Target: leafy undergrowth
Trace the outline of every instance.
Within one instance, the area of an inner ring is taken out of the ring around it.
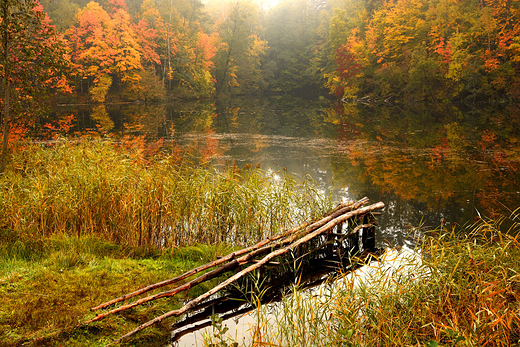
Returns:
[[[96,305],[150,284],[173,277],[229,251],[224,245],[210,246],[199,245],[162,252],[148,248],[127,248],[94,238],[55,237],[41,240],[21,240],[4,231],[1,235],[0,258],[0,346],[103,346],[150,319],[180,306],[178,301],[185,299],[184,295],[178,299],[161,299],[149,305],[144,305],[80,328],[74,328],[80,323],[95,316],[89,309]],[[127,343],[134,346],[165,346],[169,336],[170,320],[144,331]],[[189,292],[193,296],[207,289],[209,284]]]

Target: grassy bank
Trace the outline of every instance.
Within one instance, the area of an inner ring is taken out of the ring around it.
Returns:
[[[285,299],[280,310],[274,316],[261,308],[258,326],[253,330],[255,345],[285,346],[520,346],[520,216],[514,213],[510,219],[494,220],[480,220],[477,224],[465,229],[447,230],[441,227],[428,235],[417,252],[387,253],[381,263],[374,263],[353,275],[345,275],[341,286],[334,286],[329,290],[322,290],[320,295],[310,295],[299,292]],[[207,339],[207,345],[224,340],[226,346],[232,346],[232,340],[219,337]]]
[[[23,344],[30,346],[103,346],[143,322],[181,305],[184,297],[160,300],[154,304],[142,306],[83,328],[71,329],[76,325],[95,315],[88,310],[96,305],[123,294],[156,282],[173,277],[230,251],[225,245],[206,246],[201,245],[163,251],[147,247],[126,247],[92,237],[68,237],[60,236],[30,241],[13,240],[11,234],[5,232],[1,235],[0,258],[0,346],[19,346]],[[170,321],[144,332],[128,343],[135,346],[163,346],[167,342]],[[189,293],[193,295],[208,288],[209,282]]]
[[[343,286],[309,296],[299,292],[286,298],[281,310],[273,317],[262,311],[257,329],[253,329],[255,345],[292,346],[516,346],[520,337],[520,243],[517,224],[513,224],[514,233],[502,235],[494,221],[482,221],[465,232],[439,229],[425,238],[419,253],[405,253],[392,269],[372,262],[370,275],[345,276]],[[1,236],[0,259],[0,346],[18,346],[25,342],[29,346],[103,346],[143,322],[179,306],[184,297],[160,300],[152,304],[139,307],[79,329],[72,329],[76,324],[94,316],[89,311],[90,307],[138,288],[176,275],[229,252],[229,247],[222,244],[211,246],[201,245],[163,250],[150,247],[131,247],[119,245],[93,237],[75,237],[55,236],[50,238],[21,241],[10,233],[3,232]],[[170,320],[142,332],[125,343],[132,346],[164,346],[168,338]],[[205,345],[231,346],[233,340],[217,337]],[[202,292],[212,284],[197,289]],[[392,255],[383,260],[392,261]]]
[[[59,140],[51,144],[22,144],[10,155],[7,171],[0,178],[0,346],[18,346],[26,341],[30,345],[67,346],[90,346],[103,345],[134,328],[139,324],[172,309],[185,297],[142,306],[80,329],[71,328],[93,316],[88,310],[97,304],[147,285],[173,277],[229,251],[223,244],[248,244],[323,213],[331,207],[331,201],[319,193],[311,181],[298,182],[283,173],[266,172],[253,168],[239,168],[235,166],[218,170],[209,166],[197,165],[169,151],[155,151],[152,155],[137,144],[129,146],[109,140],[84,139],[77,141]],[[170,321],[148,330],[132,341],[131,345],[162,346],[167,339]],[[191,290],[190,295],[202,294],[208,284]]]

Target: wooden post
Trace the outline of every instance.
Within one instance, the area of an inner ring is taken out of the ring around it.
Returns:
[[[375,250],[375,228],[372,223],[372,219],[374,218],[368,215],[365,215],[363,219],[363,224],[368,224],[372,225],[370,227],[366,227],[362,229],[362,238],[363,250],[371,251]]]

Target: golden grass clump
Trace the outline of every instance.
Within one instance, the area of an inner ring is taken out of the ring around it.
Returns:
[[[239,169],[234,166],[219,171],[209,166],[197,166],[180,159],[176,155],[158,154],[144,161],[142,151],[131,150],[108,140],[83,139],[79,141],[59,140],[51,146],[27,145],[23,151],[15,151],[10,159],[8,169],[0,179],[0,228],[33,238],[55,235],[97,236],[116,243],[138,246],[148,245],[163,247],[202,243],[232,242],[236,244],[247,244],[321,214],[330,208],[331,200],[319,193],[308,178],[299,183],[285,174],[278,180],[268,173],[257,169]]]

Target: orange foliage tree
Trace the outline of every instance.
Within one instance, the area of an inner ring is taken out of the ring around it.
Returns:
[[[75,26],[68,29],[66,34],[71,46],[70,50],[72,61],[75,67],[74,72],[76,76],[76,86],[83,90],[85,83],[93,101],[98,102],[103,102],[114,80],[119,84],[120,92],[124,83],[134,84],[138,82],[140,78],[136,73],[142,69],[141,61],[143,49],[139,44],[134,25],[123,1],[110,1],[112,12],[108,13],[97,2],[91,2],[83,9],[78,12]]]
[[[13,134],[25,134],[28,125],[32,123],[35,115],[39,114],[46,106],[45,99],[54,91],[60,91],[69,92],[70,90],[63,73],[63,69],[66,65],[65,55],[62,38],[57,34],[47,15],[43,11],[41,4],[36,0],[17,1],[3,0],[0,9],[1,13],[0,22],[2,33],[1,58],[0,65],[3,82],[3,96],[1,100],[3,107],[3,130],[2,153],[0,168],[0,174],[5,170],[9,137],[9,127],[14,128]],[[14,119],[10,114],[15,114]]]
[[[209,95],[213,89],[213,81],[210,71],[217,41],[217,36],[208,34],[204,31],[200,22],[202,5],[195,1],[189,2],[190,6],[182,2],[144,0],[138,13],[132,17],[124,0],[110,0],[105,3],[105,8],[97,2],[91,2],[78,12],[75,24],[66,31],[66,36],[69,41],[70,56],[73,64],[74,82],[79,92],[89,92],[93,102],[104,102],[109,90],[125,99],[160,100],[164,98],[165,88],[175,91],[188,91],[197,95]],[[183,8],[183,14],[176,6]]]
[[[337,11],[331,20],[329,46],[336,50],[328,62],[333,68],[325,76],[328,80],[328,87],[333,91],[348,84],[354,92],[375,95],[395,94],[420,99],[436,100],[450,98],[503,98],[508,96],[513,99],[519,94],[520,73],[520,24],[520,13],[519,0],[494,0],[477,2],[430,0],[399,0],[383,2],[373,10],[366,1],[356,16],[344,11]],[[345,57],[353,59],[349,64],[364,66],[357,75],[344,74]],[[359,39],[356,47],[351,44],[353,37]],[[343,41],[338,40],[342,35]]]

